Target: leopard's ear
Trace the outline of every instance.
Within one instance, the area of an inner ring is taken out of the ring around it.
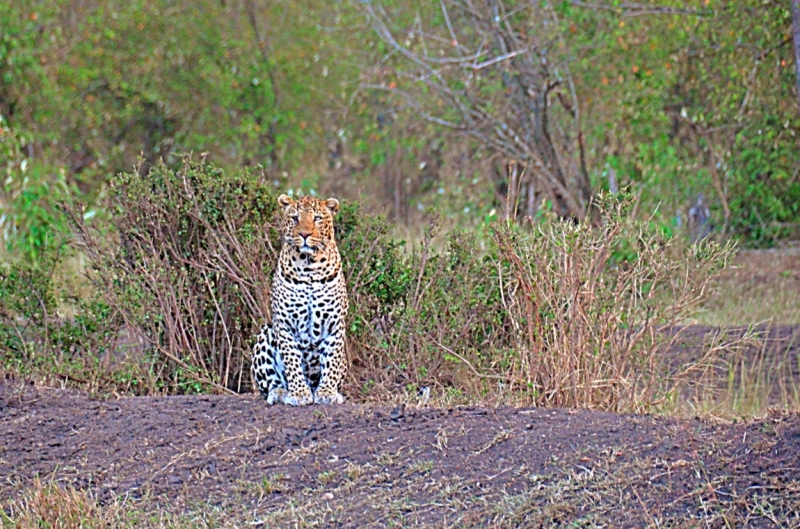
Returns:
[[[278,202],[281,207],[285,210],[294,203],[293,199],[287,195],[283,194],[278,197]]]
[[[339,202],[337,199],[333,198],[328,198],[325,203],[328,208],[331,212],[331,214],[335,214],[338,210],[340,206]]]

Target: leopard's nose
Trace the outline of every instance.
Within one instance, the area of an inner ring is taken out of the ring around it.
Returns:
[[[303,238],[305,239],[311,235],[312,233],[311,231],[299,230],[298,229],[298,234]]]

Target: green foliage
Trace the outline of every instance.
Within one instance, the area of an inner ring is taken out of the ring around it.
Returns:
[[[29,109],[16,108],[24,91],[46,89],[48,85],[47,75],[38,56],[37,46],[41,43],[38,33],[40,23],[37,15],[17,3],[4,3],[0,8],[0,66],[0,110],[5,119],[11,114],[29,111]]]
[[[778,240],[786,238],[797,239],[800,235],[800,181],[798,177],[797,145],[789,139],[794,131],[787,128],[781,131],[780,125],[773,122],[772,127],[759,130],[746,130],[739,134],[737,141],[738,161],[742,169],[733,182],[731,197],[731,208],[734,213],[732,228],[745,237],[746,242],[752,245],[772,245]]]
[[[43,254],[62,243],[66,223],[55,207],[57,202],[66,198],[66,184],[63,172],[56,167],[34,162],[32,154],[38,147],[35,136],[25,129],[34,127],[30,110],[26,105],[26,94],[49,92],[50,85],[42,63],[37,59],[39,45],[37,17],[13,4],[4,4],[0,9],[0,171],[3,181],[0,203],[0,228],[7,251],[20,255],[35,264]],[[15,119],[20,125],[13,125]]]
[[[409,106],[379,90],[359,88],[357,80],[363,72],[376,73],[375,82],[391,87],[410,72],[390,55],[355,3],[308,0],[286,3],[143,0],[101,0],[79,5],[71,1],[45,0],[37,3],[7,2],[0,6],[0,166],[5,173],[2,224],[13,252],[35,255],[50,236],[41,229],[58,216],[45,198],[69,188],[90,204],[100,196],[111,175],[128,171],[142,154],[147,164],[179,167],[183,152],[206,152],[223,168],[264,166],[270,178],[308,192],[361,188],[370,206],[392,203],[391,217],[412,223],[422,217],[412,206],[436,205],[462,225],[474,225],[476,212],[482,215],[499,206],[505,182],[491,170],[496,154],[407,112]],[[792,53],[786,37],[790,26],[789,11],[782,2],[753,0],[687,4],[676,0],[653,2],[658,15],[648,12],[650,2],[597,7],[554,1],[552,59],[568,65],[580,108],[586,159],[594,190],[607,188],[612,170],[619,185],[633,184],[641,189],[641,216],[649,216],[658,208],[659,222],[668,225],[702,192],[709,203],[717,229],[738,235],[752,245],[770,245],[780,238],[795,236],[799,228],[797,153],[800,149]],[[418,51],[435,47],[427,35],[448,35],[440,5],[408,0],[384,2],[397,27],[408,28],[408,46]],[[484,69],[470,85],[491,112],[505,107],[508,99],[497,76]],[[561,116],[559,102],[570,81],[565,78],[553,93],[551,120]],[[446,119],[456,116],[446,105],[423,90],[422,95]],[[498,51],[487,47],[485,59]]]
[[[0,222],[7,251],[22,256],[33,263],[39,262],[42,255],[64,243],[68,229],[66,218],[58,208],[58,202],[70,200],[61,174],[54,182],[41,173],[46,169],[42,167],[34,167],[27,171],[7,178],[5,187],[7,199],[6,204],[0,208],[2,215]]]
[[[739,235],[750,245],[772,245],[777,238],[798,235],[797,184],[797,157],[800,141],[792,51],[787,39],[791,23],[789,9],[781,2],[749,0],[715,2],[702,5],[674,1],[658,2],[658,9],[673,9],[682,14],[671,16],[625,16],[642,7],[620,5],[617,10],[596,10],[564,5],[562,23],[572,50],[581,50],[576,59],[578,90],[584,95],[586,122],[590,131],[587,142],[598,146],[589,165],[595,166],[595,186],[606,188],[609,169],[613,169],[620,184],[635,183],[641,188],[642,213],[649,216],[657,207],[666,220],[685,214],[700,192],[710,203],[717,230]]]
[[[389,237],[391,226],[383,216],[374,217],[365,213],[358,203],[349,202],[343,204],[335,219],[335,230],[348,278],[360,287],[363,295],[372,299],[376,304],[371,308],[381,310],[377,307],[391,307],[398,303],[407,293],[413,278],[413,271],[403,257],[404,241],[394,241]]]
[[[359,226],[345,237],[340,245],[348,275],[348,287],[351,298],[349,337],[352,343],[364,345],[355,349],[353,363],[363,368],[356,375],[358,387],[366,389],[368,395],[380,396],[382,391],[400,386],[412,392],[423,386],[435,386],[444,392],[449,387],[461,388],[465,384],[474,390],[474,380],[458,380],[458,374],[464,366],[462,358],[470,357],[481,366],[493,366],[492,353],[482,356],[480,350],[501,348],[511,337],[503,333],[507,315],[502,305],[497,273],[492,257],[482,250],[476,235],[454,229],[438,244],[440,230],[439,217],[432,215],[421,242],[409,248],[384,236],[388,226],[383,219],[361,215]]]
[[[110,174],[129,170],[141,152],[151,165],[163,157],[167,163],[179,162],[173,152],[208,151],[226,165],[263,165],[272,168],[274,177],[294,169],[308,148],[321,149],[330,127],[316,100],[320,91],[343,103],[349,95],[336,87],[341,80],[358,73],[353,63],[341,65],[336,53],[350,36],[320,27],[333,19],[342,24],[349,23],[352,11],[347,4],[310,1],[266,5],[248,1],[234,17],[226,5],[210,1],[179,3],[162,0],[102,1],[79,7],[70,2],[49,0],[28,5],[13,3],[0,8],[0,70],[0,101],[10,101],[16,110],[12,117],[0,104],[0,112],[30,132],[40,142],[39,161],[68,166],[69,175],[92,198]]]
[[[76,286],[62,278],[63,254],[50,249],[41,255],[36,264],[26,260],[16,260],[5,264],[0,271],[0,366],[24,376],[80,382],[88,389],[112,388],[126,391],[147,390],[142,383],[142,364],[120,361],[110,364],[121,323],[119,315],[99,295],[81,296],[70,293]],[[71,317],[64,317],[61,311],[67,308]]]
[[[0,299],[3,305],[3,315],[8,319],[18,316],[37,325],[43,325],[48,316],[55,313],[56,303],[56,295],[54,291],[53,278],[57,261],[55,255],[49,255],[47,260],[41,268],[36,268],[28,263],[22,262],[5,263],[0,278]]]

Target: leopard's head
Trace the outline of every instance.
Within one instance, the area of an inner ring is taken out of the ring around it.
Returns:
[[[324,200],[312,197],[303,197],[295,200],[284,194],[277,199],[283,210],[283,236],[284,244],[290,245],[305,254],[313,254],[325,248],[330,244],[334,243],[334,235],[333,216],[339,208],[338,200],[331,198]]]

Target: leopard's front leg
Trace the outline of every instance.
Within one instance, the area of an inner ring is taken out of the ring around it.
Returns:
[[[279,402],[283,402],[288,388],[285,376],[285,370],[280,349],[276,340],[271,324],[265,324],[261,329],[257,343],[254,344],[251,368],[251,376],[254,383],[265,398],[269,406]]]
[[[285,368],[285,374],[288,385],[288,391],[283,398],[283,403],[294,406],[304,406],[314,403],[314,397],[310,387],[307,383],[302,368],[302,354],[292,333],[282,328],[279,324],[275,329]]]
[[[344,397],[340,394],[340,389],[346,375],[347,366],[343,324],[341,329],[337,332],[326,337],[319,345],[321,369],[321,377],[319,386],[314,394],[314,402],[320,404],[340,404],[344,402]]]

